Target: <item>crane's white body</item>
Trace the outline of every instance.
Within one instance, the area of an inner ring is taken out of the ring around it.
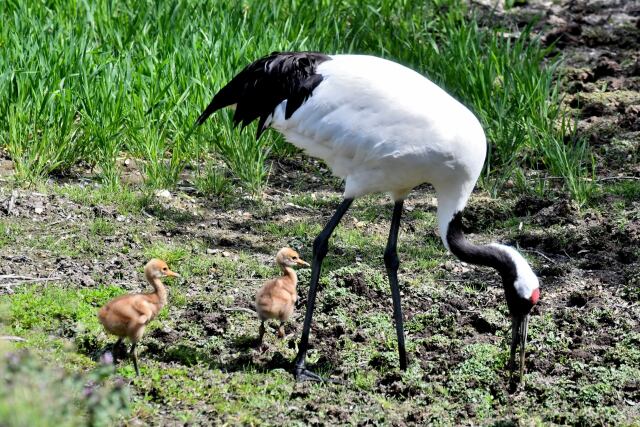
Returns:
[[[403,199],[413,187],[426,182],[431,183],[437,192],[439,204],[438,214],[442,240],[447,247],[446,228],[454,213],[463,209],[482,169],[486,153],[486,141],[482,127],[472,112],[442,89],[418,73],[399,64],[376,57],[360,55],[333,55],[330,60],[319,64],[316,71],[323,76],[323,80],[314,90],[313,94],[289,119],[285,119],[286,99],[275,110],[269,124],[282,133],[286,139],[312,156],[323,159],[335,175],[345,179],[344,198],[352,198],[376,192],[387,192],[396,200]]]
[[[201,123],[216,110],[234,104],[240,107],[234,116],[234,122],[246,125],[259,117],[258,137],[265,126],[271,126],[284,135],[287,140],[310,155],[324,160],[335,175],[345,180],[344,199],[352,199],[369,193],[386,192],[396,201],[404,199],[411,189],[423,183],[432,183],[438,195],[438,221],[441,238],[446,248],[453,250],[448,233],[455,216],[462,212],[481,172],[486,155],[486,139],[483,129],[474,114],[458,101],[424,76],[400,64],[377,57],[362,55],[328,55],[309,53],[274,53],[251,64],[216,94],[197,122]],[[479,248],[463,243],[461,235],[456,234],[457,255],[473,262],[500,268],[514,278],[511,284],[523,300],[537,299],[538,280],[527,262],[516,250],[503,245],[495,244]],[[292,102],[291,112],[287,112],[288,99]]]

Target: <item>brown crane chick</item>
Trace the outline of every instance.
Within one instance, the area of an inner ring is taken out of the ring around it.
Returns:
[[[119,346],[125,338],[129,338],[131,345],[129,355],[132,359],[136,373],[139,376],[139,371],[135,349],[138,342],[142,337],[146,326],[159,312],[167,304],[167,291],[160,279],[167,276],[180,277],[177,273],[170,270],[165,262],[159,259],[152,259],[146,265],[144,271],[146,279],[154,288],[154,292],[122,295],[110,301],[98,311],[98,317],[107,332],[119,337],[115,346]]]
[[[275,278],[264,283],[257,293],[255,303],[256,311],[261,322],[259,330],[259,343],[262,343],[263,338],[265,331],[265,321],[269,319],[276,319],[280,320],[280,325],[278,331],[278,338],[284,338],[284,324],[292,314],[297,297],[296,287],[297,285],[297,275],[292,266],[309,266],[309,264],[300,258],[299,254],[291,248],[285,247],[280,250],[276,256],[276,262],[282,271],[282,276]]]

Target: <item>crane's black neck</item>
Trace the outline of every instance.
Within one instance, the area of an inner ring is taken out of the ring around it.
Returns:
[[[489,245],[475,245],[467,240],[463,232],[462,225],[462,211],[455,213],[448,226],[446,237],[451,252],[462,261],[477,265],[489,266],[497,270],[501,276],[505,285],[505,290],[509,291],[517,277],[517,271],[515,263],[507,253],[498,247]]]

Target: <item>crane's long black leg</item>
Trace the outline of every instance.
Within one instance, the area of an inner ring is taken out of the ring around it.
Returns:
[[[138,366],[138,361],[136,352],[136,348],[137,342],[133,342],[131,346],[130,352],[130,356],[132,359],[136,373],[136,376],[139,376],[140,374]]]
[[[407,366],[407,359],[404,339],[403,322],[403,318],[400,293],[397,276],[397,272],[399,267],[399,259],[397,253],[397,241],[401,216],[403,208],[403,199],[395,203],[388,240],[384,255],[384,259],[392,294],[394,317],[397,335],[400,366],[401,370],[406,370]]]
[[[354,200],[352,198],[343,200],[330,220],[322,231],[314,241],[313,248],[312,270],[303,329],[298,352],[295,362],[295,376],[297,381],[323,381],[322,378],[305,368],[306,355],[308,348],[309,335],[315,302],[317,288],[323,260],[328,252],[328,241],[334,230]]]

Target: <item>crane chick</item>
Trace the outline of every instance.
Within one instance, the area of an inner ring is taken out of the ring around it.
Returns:
[[[300,266],[309,266],[309,264],[300,258],[299,254],[291,248],[286,247],[281,249],[276,256],[276,262],[282,271],[282,276],[275,278],[264,283],[257,293],[255,303],[256,311],[261,322],[259,329],[259,343],[262,343],[263,338],[265,331],[265,321],[269,319],[277,319],[281,322],[278,331],[278,338],[284,338],[284,324],[289,318],[293,312],[297,296],[296,288],[297,284],[297,275],[292,267],[297,265]]]
[[[110,301],[99,310],[98,317],[107,332],[119,337],[115,345],[119,346],[126,337],[131,341],[131,348],[129,354],[133,361],[136,375],[140,375],[135,350],[138,341],[142,338],[146,326],[159,312],[167,304],[167,291],[160,279],[168,276],[179,277],[177,273],[171,271],[165,262],[159,259],[152,259],[146,264],[144,271],[146,279],[154,288],[154,292],[122,295]]]

